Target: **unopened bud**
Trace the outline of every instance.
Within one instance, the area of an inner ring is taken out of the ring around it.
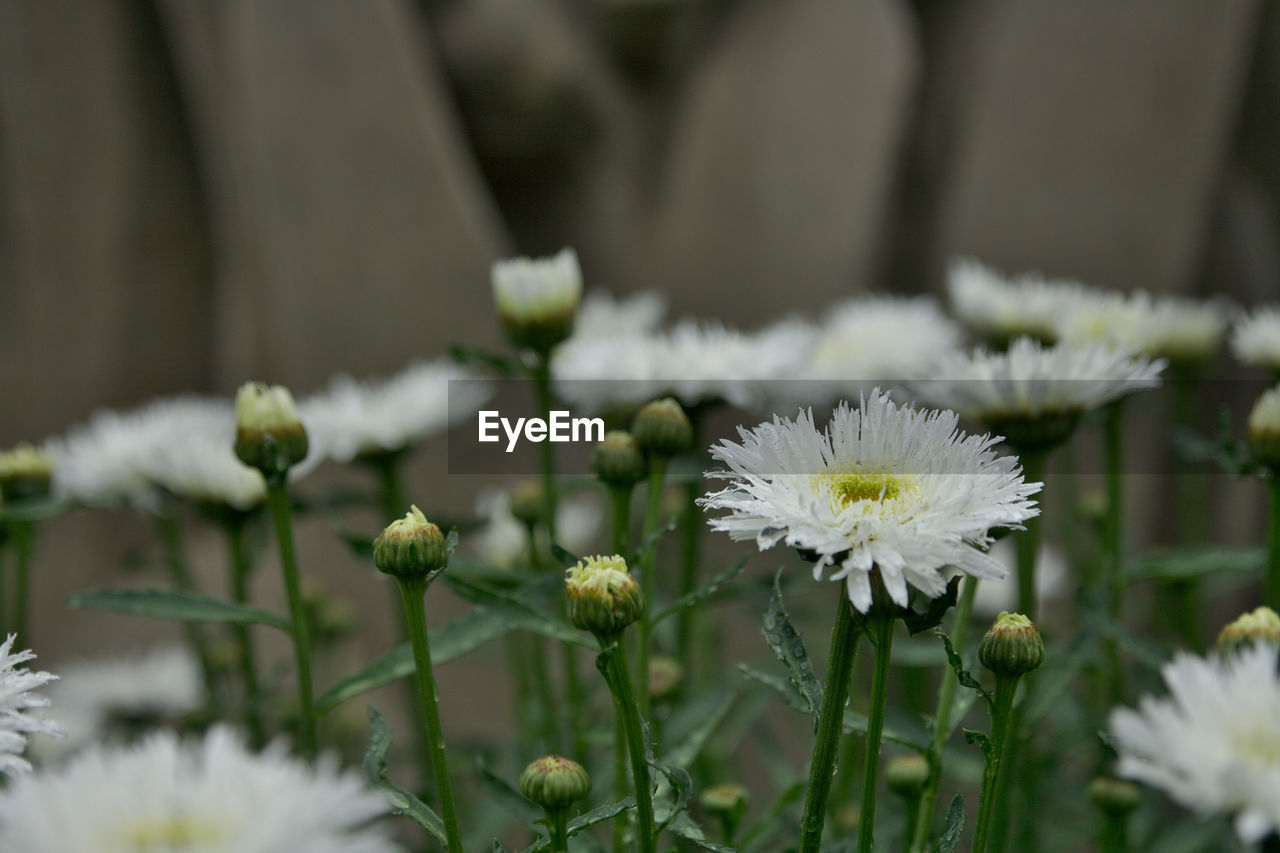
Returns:
[[[15,503],[47,497],[50,491],[52,475],[52,462],[47,453],[27,443],[22,443],[0,455],[0,495],[6,503]]]
[[[645,610],[645,600],[638,584],[628,570],[625,559],[619,555],[588,557],[566,571],[566,587],[570,620],[578,628],[590,632],[603,642],[614,638],[630,625],[639,619]]]
[[[1280,471],[1280,385],[1263,393],[1252,408],[1248,421],[1250,455],[1257,464]]]
[[[648,682],[648,689],[651,699],[656,702],[663,701],[675,695],[681,686],[684,675],[684,669],[680,662],[670,657],[654,657],[649,661]]]
[[[524,257],[495,262],[492,268],[491,277],[496,307],[504,329],[512,343],[519,347],[546,353],[570,335],[582,292],[582,274],[576,253],[567,247],[555,256],[536,259]]]
[[[510,492],[510,510],[513,517],[527,525],[535,524],[542,520],[546,509],[543,489],[540,483],[535,480],[526,480],[516,485]]]
[[[274,478],[282,478],[289,468],[303,460],[308,452],[308,437],[298,415],[291,393],[284,386],[269,386],[260,382],[249,382],[240,387],[236,399],[236,413],[237,423],[234,447],[237,457],[245,464],[262,472],[269,482]]]
[[[886,782],[892,792],[906,799],[912,799],[918,796],[923,789],[929,775],[928,763],[923,756],[916,754],[907,754],[895,758],[889,762],[886,768]]]
[[[404,518],[397,520],[384,529],[374,542],[373,551],[374,562],[377,568],[384,573],[405,581],[430,580],[446,567],[449,555],[449,549],[446,537],[435,524],[429,522],[417,507],[413,506]]]
[[[1225,655],[1248,648],[1257,643],[1264,643],[1280,647],[1280,615],[1270,608],[1264,606],[1242,615],[1222,629],[1217,638],[1217,646],[1219,653]]]
[[[591,786],[589,774],[581,765],[570,759],[555,755],[548,755],[534,761],[527,766],[519,778],[519,789],[522,795],[549,812],[559,812],[587,796]]]
[[[708,814],[717,815],[740,815],[745,810],[749,800],[749,793],[744,786],[734,783],[722,783],[707,788],[699,795],[699,804]]]
[[[1038,668],[1044,660],[1044,647],[1038,629],[1026,616],[1017,613],[1001,612],[980,643],[978,653],[982,665],[998,676],[1020,677]]]
[[[1088,794],[1093,803],[1105,813],[1116,816],[1123,816],[1137,807],[1141,801],[1141,791],[1137,785],[1129,781],[1108,777],[1097,777],[1088,786]]]
[[[692,425],[682,408],[674,398],[669,397],[647,403],[637,413],[632,424],[632,433],[638,446],[647,453],[663,457],[670,457],[691,450],[694,439]]]
[[[590,453],[590,468],[600,481],[613,488],[629,489],[645,477],[646,471],[643,454],[633,436],[626,431],[617,430],[608,432]]]

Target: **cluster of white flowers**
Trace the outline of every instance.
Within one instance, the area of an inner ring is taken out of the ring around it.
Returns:
[[[509,569],[521,564],[528,556],[528,536],[526,526],[512,515],[510,493],[504,489],[484,491],[477,498],[477,514],[483,521],[481,528],[467,539],[468,546],[483,563],[500,568]],[[586,553],[598,542],[602,523],[602,513],[597,500],[570,497],[557,503],[556,527],[558,543],[573,554]]]
[[[1030,272],[1011,277],[1007,277],[971,258],[957,258],[949,266],[947,287],[952,309],[963,322],[983,335],[1000,340],[1029,336],[1048,342],[1056,340],[1060,318],[1085,295],[1086,288],[1077,282],[1047,279],[1039,273]]]

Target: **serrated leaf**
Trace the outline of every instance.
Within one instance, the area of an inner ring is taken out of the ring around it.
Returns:
[[[936,853],[955,853],[961,838],[964,824],[964,814],[963,797],[958,792],[952,800],[946,816],[943,831],[936,849]]]
[[[288,618],[273,612],[199,594],[157,589],[98,589],[74,593],[68,600],[68,606],[74,609],[90,609],[183,622],[206,622],[265,625],[287,632],[292,631]]]
[[[653,624],[657,624],[667,617],[694,606],[716,594],[722,586],[740,574],[746,563],[748,558],[744,556],[733,565],[717,574],[704,584],[677,600],[654,617]]]
[[[428,637],[433,665],[439,665],[457,658],[509,632],[512,628],[510,621],[500,613],[484,609],[477,609],[433,629],[429,628]],[[317,713],[326,713],[344,701],[413,674],[416,668],[411,645],[407,641],[390,650],[367,666],[335,683],[315,700]]]
[[[964,729],[963,733],[966,743],[975,744],[979,746],[983,753],[985,759],[988,761],[994,760],[994,747],[988,735],[984,732],[976,730]]]
[[[781,575],[781,569],[775,576],[773,592],[763,620],[762,632],[769,646],[787,669],[789,677],[808,705],[808,710],[816,719],[822,705],[823,689],[817,678],[801,637],[791,621],[784,605],[779,579]]]
[[[386,755],[392,743],[390,728],[382,714],[371,705],[368,709],[368,718],[370,726],[370,743],[362,762],[363,776],[370,787],[383,792],[394,812],[408,816],[425,829],[442,844],[447,846],[448,840],[442,819],[429,807],[412,794],[389,781],[386,776]]]
[[[480,781],[500,806],[511,815],[536,832],[545,835],[546,829],[542,825],[543,813],[541,809],[527,799],[510,784],[481,764],[478,769]]]
[[[803,713],[811,713],[806,700],[790,681],[756,669],[744,663],[738,663],[738,670],[747,678],[768,687],[778,693],[789,706]]]
[[[623,800],[605,804],[569,820],[567,824],[567,837],[573,837],[593,826],[611,819],[636,806],[634,797],[629,797]],[[525,848],[521,853],[541,853],[549,848],[550,844],[549,837],[544,836]]]
[[[658,761],[650,758],[647,763],[653,768],[659,771],[668,781],[674,792],[671,802],[667,805],[668,811],[666,817],[657,823],[655,827],[655,836],[669,826],[676,817],[686,810],[691,799],[693,790],[693,784],[690,774],[684,768]]]
[[[595,644],[588,635],[559,620],[543,614],[513,595],[508,595],[487,589],[466,579],[447,573],[441,578],[452,591],[471,602],[494,610],[503,614],[517,626],[558,641],[593,648]],[[554,584],[562,585],[558,578],[549,578]]]
[[[955,650],[949,637],[946,633],[939,629],[934,632],[942,639],[948,662],[957,676],[957,680],[960,685],[978,692],[986,701],[990,709],[993,700],[991,696],[964,666],[963,661],[960,656]]]

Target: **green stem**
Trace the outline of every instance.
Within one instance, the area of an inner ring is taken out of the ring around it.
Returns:
[[[1265,603],[1273,609],[1280,610],[1280,472],[1274,472],[1269,476],[1267,483],[1269,487],[1271,500],[1268,534],[1268,559],[1265,586]]]
[[[586,702],[577,663],[576,644],[561,642],[562,658],[565,680],[565,688],[567,699],[565,710],[566,721],[568,728],[568,740],[573,746],[575,759],[589,764],[589,747],[586,735],[586,729],[582,717]]]
[[[1025,530],[1015,536],[1018,588],[1018,611],[1034,621],[1036,617],[1037,597],[1036,570],[1041,538],[1042,509],[1041,514],[1025,520]],[[1043,482],[1046,453],[1042,451],[1029,451],[1021,456],[1025,482]]]
[[[991,754],[988,758],[985,765],[972,853],[986,853],[992,835],[999,837],[1005,834],[1003,824],[1004,816],[996,814],[997,795],[1008,760],[1006,753],[1013,717],[1013,702],[1019,679],[1015,677],[997,675],[992,710]]]
[[[567,830],[568,814],[566,809],[560,809],[554,812],[550,811],[545,812],[549,834],[550,850],[554,853],[563,853],[568,850],[568,834]]]
[[[941,780],[943,750],[952,730],[952,710],[959,678],[949,665],[943,670],[932,736],[926,758],[929,768],[929,775],[922,793],[913,831],[910,850],[914,853],[923,853],[928,842],[930,826]],[[980,580],[972,576],[966,576],[963,581],[950,636],[953,648],[962,658],[966,646],[974,601]]]
[[[697,584],[697,571],[700,560],[702,526],[702,514],[695,502],[702,494],[702,479],[696,476],[685,484],[685,504],[683,516],[681,559],[681,576],[678,597],[682,597],[693,592]],[[695,671],[694,646],[695,608],[686,608],[678,614],[677,641],[677,657],[691,680]]]
[[[866,758],[859,823],[859,834],[858,853],[872,853],[880,750],[887,699],[887,683],[894,624],[894,618],[890,616],[878,616],[870,620],[869,625],[875,647],[872,689],[868,714]]]
[[[163,546],[172,584],[179,592],[195,592],[195,587],[187,562],[181,527],[173,505],[169,504],[154,515]],[[184,629],[189,647],[200,667],[207,697],[212,710],[216,709],[220,692],[216,669],[213,663],[202,627],[195,623],[184,623]]]
[[[840,587],[836,621],[831,633],[822,705],[819,715],[810,765],[805,805],[801,825],[800,853],[816,853],[820,848],[840,737],[843,730],[843,721],[858,639],[861,633],[853,608],[846,591]]]
[[[1107,515],[1104,524],[1104,581],[1109,618],[1114,622],[1119,620],[1122,605],[1123,577],[1123,487],[1121,471],[1123,452],[1123,400],[1116,400],[1105,408],[1104,445],[1106,472]],[[1108,667],[1108,685],[1106,695],[1113,704],[1122,700],[1122,671],[1118,647],[1114,639],[1107,639],[1106,644]]]
[[[548,537],[548,546],[556,541],[556,520],[557,498],[555,475],[555,444],[549,440],[539,443],[544,505],[545,525]],[[538,360],[532,372],[538,408],[541,413],[549,422],[553,403],[550,376],[549,353],[538,354]]]
[[[282,477],[269,479],[267,485],[267,501],[277,540],[284,586],[289,604],[299,692],[299,750],[304,757],[311,758],[316,754],[317,744],[310,657],[310,630],[301,588],[291,526],[291,510],[286,484]]]
[[[249,625],[239,623],[233,627],[238,650],[240,672],[244,690],[244,721],[254,747],[259,748],[265,744],[266,736],[261,716],[262,700],[256,673],[255,656]],[[245,540],[245,520],[237,519],[224,522],[231,562],[232,599],[239,604],[246,605],[250,603],[248,584],[252,566]]]
[[[529,644],[532,680],[539,707],[539,729],[543,744],[547,749],[563,750],[558,717],[556,711],[558,707],[547,663],[545,642],[540,635],[529,635]],[[526,526],[530,568],[536,571],[540,570],[544,565],[537,543],[537,524],[529,521]]]
[[[517,633],[510,633],[505,639],[509,670],[512,676],[518,729],[522,742],[535,744],[540,736],[539,728],[535,721],[536,705],[533,687],[529,675],[529,666],[526,656],[525,638]],[[415,710],[419,706],[415,689]],[[429,746],[422,737],[423,746],[429,750]],[[414,719],[420,718],[420,713],[415,712]],[[427,772],[424,765],[423,772]]]
[[[648,605],[639,622],[639,647],[637,657],[637,670],[639,683],[647,685],[651,647],[652,615],[656,608],[654,596],[655,586],[655,568],[657,547],[655,543],[641,558],[640,581],[643,596]],[[668,461],[667,457],[653,456],[650,460],[650,469],[642,538],[640,542],[648,542],[660,525],[662,493]],[[647,718],[650,712],[650,693],[645,689],[640,692],[640,712]]]
[[[614,748],[614,800],[619,801],[626,797],[628,785],[627,728],[622,714],[615,714]],[[627,823],[627,816],[625,812],[613,820],[613,853],[622,853],[625,849],[625,839]]]
[[[637,809],[636,841],[638,853],[655,853],[656,845],[651,785],[644,740],[642,720],[625,655],[621,634],[611,638],[598,638],[603,651],[597,663],[605,673],[617,714],[622,721],[625,732]]]
[[[445,827],[448,853],[463,853],[462,838],[439,713],[438,693],[434,678],[429,646],[424,597],[427,586],[423,581],[399,581],[399,587],[414,655],[416,679],[423,709],[422,717],[431,751],[431,762],[441,814]]]
[[[1127,815],[1109,814],[1104,816],[1100,836],[1099,853],[1127,853],[1128,849],[1127,836]]]
[[[610,504],[611,540],[613,553],[620,555],[625,555],[629,547],[629,531],[631,496],[632,490],[628,488],[609,488]]]
[[[28,631],[29,587],[29,574],[33,535],[32,522],[24,520],[13,523],[11,532],[14,543],[15,561],[14,627],[20,644],[29,648],[31,644]]]
[[[918,821],[922,803],[920,796],[909,796],[904,800],[905,820],[905,829],[903,841],[903,853],[909,853],[912,849],[912,833]]]

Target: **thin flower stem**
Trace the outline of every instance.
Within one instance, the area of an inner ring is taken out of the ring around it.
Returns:
[[[438,694],[434,678],[429,646],[424,597],[427,585],[420,581],[399,581],[399,587],[415,660],[415,673],[423,711],[422,717],[430,747],[432,769],[439,801],[441,816],[444,823],[449,853],[462,853],[463,846],[452,781],[448,767],[446,750],[439,713]]]
[[[613,553],[626,556],[629,546],[629,528],[631,497],[632,490],[628,488],[609,488],[610,502],[611,541]]]
[[[546,749],[563,750],[558,718],[556,713],[557,703],[547,663],[546,646],[542,637],[538,635],[530,635],[528,642],[532,679],[539,709],[540,736]],[[544,566],[537,544],[537,525],[531,522],[526,524],[528,551],[528,563],[535,572]]]
[[[685,503],[682,522],[681,575],[677,596],[682,597],[692,593],[696,587],[703,528],[701,511],[695,502],[702,492],[702,479],[696,476],[685,484]],[[677,640],[677,656],[688,677],[697,672],[694,659],[695,645],[695,608],[684,608],[678,615]]]
[[[992,837],[1002,837],[1006,834],[1003,823],[1007,816],[997,813],[998,792],[1010,757],[1007,752],[1013,721],[1013,702],[1019,681],[1017,677],[997,676],[992,706],[991,752],[985,765],[972,853],[986,853]]]
[[[1036,570],[1041,537],[1042,514],[1027,519],[1024,523],[1026,529],[1015,536],[1018,588],[1018,611],[1032,620],[1036,618],[1037,595]],[[1023,452],[1021,459],[1025,482],[1042,482],[1045,465],[1045,452],[1037,451]]]
[[[637,657],[637,678],[640,684],[647,687],[652,629],[652,614],[655,609],[655,568],[657,547],[655,543],[642,557],[640,567],[640,582],[644,600],[649,604],[639,622],[639,647]],[[650,470],[641,543],[648,542],[661,524],[662,495],[668,461],[667,457],[653,456],[650,461]],[[640,711],[647,719],[650,712],[650,700],[648,689],[640,691]]]
[[[589,748],[582,716],[586,701],[577,663],[576,645],[562,641],[562,660],[565,682],[566,702],[565,713],[569,734],[568,742],[572,743],[575,759],[589,763]]]
[[[195,588],[188,566],[180,523],[171,503],[159,511],[154,516],[164,550],[166,562],[174,588],[181,592],[194,592]],[[221,692],[216,670],[213,664],[204,633],[200,625],[187,622],[184,626],[188,644],[200,668],[207,698],[212,710],[216,710]]]
[[[840,737],[843,730],[843,718],[860,630],[852,605],[845,590],[841,588],[838,593],[838,606],[835,624],[832,629],[822,704],[819,715],[810,766],[805,805],[801,825],[800,853],[816,853],[820,848]]]
[[[1104,816],[1100,836],[1099,853],[1128,853],[1127,832],[1127,816],[1118,814],[1108,814]]]
[[[291,528],[291,511],[287,489],[283,477],[269,479],[267,485],[267,501],[278,544],[283,581],[289,605],[298,682],[299,702],[299,750],[304,757],[311,758],[316,754],[317,744],[310,657],[310,631],[302,593]]]
[[[567,830],[568,814],[566,809],[560,809],[554,812],[547,812],[547,823],[549,834],[550,850],[554,853],[563,853],[568,850],[568,834]]]
[[[875,646],[872,688],[867,728],[867,747],[859,825],[858,853],[872,853],[880,750],[887,699],[887,683],[894,625],[894,618],[890,616],[878,616],[869,621],[869,627]]]
[[[1196,471],[1191,463],[1175,453],[1178,466],[1174,481],[1178,531],[1182,544],[1201,545],[1207,540],[1209,514],[1206,507],[1203,475]],[[1166,580],[1163,586],[1164,609],[1175,633],[1190,650],[1201,649],[1199,585],[1197,577]],[[1201,371],[1198,366],[1173,363],[1170,367],[1174,424],[1193,430],[1198,424],[1201,407],[1198,383]]]
[[[1280,476],[1274,473],[1267,480],[1270,492],[1271,502],[1268,535],[1268,559],[1266,577],[1265,603],[1273,609],[1280,609]]]
[[[941,780],[942,758],[945,745],[952,731],[952,711],[959,678],[950,666],[945,666],[943,672],[933,730],[933,734],[926,757],[929,768],[929,775],[922,793],[909,848],[913,853],[923,853],[928,842],[930,826]],[[980,580],[972,576],[965,576],[956,608],[950,638],[953,649],[962,657],[966,647],[973,606]]]
[[[29,591],[29,575],[33,533],[32,522],[23,520],[13,523],[11,532],[14,543],[15,560],[14,629],[20,643],[27,646],[31,645],[28,629]]]
[[[644,740],[642,719],[632,683],[621,634],[613,638],[600,638],[607,678],[616,711],[622,722],[625,733],[637,807],[636,844],[638,853],[655,853],[654,818],[651,784]]]
[[[549,440],[539,443],[544,506],[545,525],[548,537],[548,547],[556,541],[556,513],[558,500],[555,477],[555,444]],[[553,401],[550,377],[549,353],[539,353],[537,362],[532,371],[538,408],[545,419],[550,420]]]
[[[1123,400],[1116,400],[1105,408],[1104,439],[1106,474],[1107,513],[1104,523],[1103,551],[1104,583],[1108,606],[1108,615],[1113,622],[1118,620],[1122,609],[1123,573],[1123,517],[1124,505],[1121,469],[1123,454]],[[1106,643],[1108,667],[1108,681],[1106,695],[1113,704],[1122,700],[1122,670],[1117,643],[1110,637]]]
[[[239,664],[244,693],[244,721],[254,747],[259,749],[265,744],[266,734],[261,717],[262,699],[256,672],[255,655],[250,630],[248,624],[238,624],[233,627],[238,650]],[[239,604],[250,604],[248,584],[252,566],[245,540],[245,519],[237,518],[223,522],[231,561],[232,599]]]
[[[632,488],[608,488],[610,500],[611,541],[614,554],[626,555],[629,548],[630,507]],[[614,745],[614,800],[621,800],[626,797],[628,785],[627,733],[622,714],[615,716]],[[624,813],[613,821],[613,853],[622,853],[625,847],[627,821]],[[619,638],[619,644],[625,643],[625,635]]]

